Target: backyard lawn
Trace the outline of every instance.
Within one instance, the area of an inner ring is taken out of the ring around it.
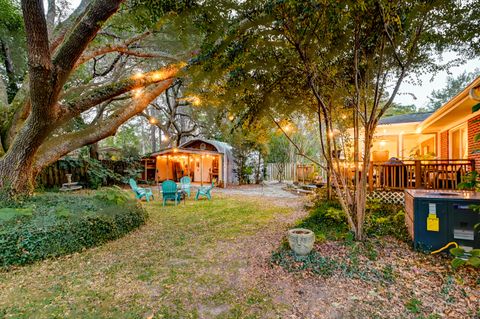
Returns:
[[[260,318],[265,313],[272,313],[273,305],[269,297],[245,280],[256,280],[255,276],[248,276],[248,255],[255,252],[247,251],[259,246],[268,253],[269,243],[262,243],[268,232],[262,234],[262,238],[244,245],[244,241],[273,221],[288,219],[293,210],[275,205],[275,200],[263,201],[255,199],[217,197],[212,201],[187,201],[186,205],[162,207],[161,201],[152,202],[146,205],[150,218],[145,226],[120,239],[86,251],[52,260],[48,260],[0,274],[0,317],[13,318],[208,318],[217,316],[227,318]]]

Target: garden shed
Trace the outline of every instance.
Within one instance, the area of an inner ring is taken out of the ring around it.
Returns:
[[[173,180],[178,182],[182,176],[189,176],[193,183],[197,183],[202,185],[215,181],[216,185],[224,187],[235,182],[234,173],[234,161],[232,153],[232,148],[228,143],[212,140],[197,138],[186,142],[177,147],[168,148],[151,154],[150,156],[141,160],[145,168],[141,178],[147,181],[161,182],[165,180]]]

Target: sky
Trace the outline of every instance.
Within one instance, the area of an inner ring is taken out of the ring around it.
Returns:
[[[418,108],[426,106],[429,100],[428,97],[433,90],[441,89],[445,86],[448,75],[457,76],[465,71],[470,72],[476,68],[480,68],[480,58],[469,60],[464,64],[456,67],[452,67],[449,71],[442,71],[434,75],[430,74],[423,75],[418,77],[421,83],[422,84],[412,84],[408,80],[403,82],[395,99],[396,103],[407,105],[413,104]],[[451,61],[456,58],[456,54],[451,52],[447,52],[442,57],[443,62]],[[81,0],[69,0],[72,10],[78,6]],[[46,0],[44,0],[46,8]]]
[[[406,105],[414,104],[418,108],[426,106],[429,100],[428,97],[433,90],[437,90],[445,87],[448,75],[457,76],[465,71],[471,72],[476,68],[480,68],[480,58],[476,59],[468,60],[465,64],[455,67],[450,68],[449,71],[443,71],[433,75],[431,74],[426,74],[419,77],[421,85],[410,84],[408,80],[403,82],[400,88],[399,93],[395,98],[395,102]],[[456,54],[452,52],[448,52],[443,55],[443,62],[451,61],[456,58]]]

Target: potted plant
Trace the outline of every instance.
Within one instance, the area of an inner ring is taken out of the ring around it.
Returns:
[[[303,228],[296,228],[288,230],[288,240],[290,247],[294,252],[297,258],[301,259],[309,254],[313,248],[313,245],[315,241],[315,235],[313,231]]]

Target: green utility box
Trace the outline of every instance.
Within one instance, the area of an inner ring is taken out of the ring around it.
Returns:
[[[475,225],[480,224],[480,213],[473,211],[470,205],[480,205],[480,193],[468,191],[407,190],[405,192],[405,221],[410,235],[416,249],[424,251],[432,251],[441,248],[450,242],[455,242],[467,250],[475,248],[480,248],[480,225],[475,228]]]

